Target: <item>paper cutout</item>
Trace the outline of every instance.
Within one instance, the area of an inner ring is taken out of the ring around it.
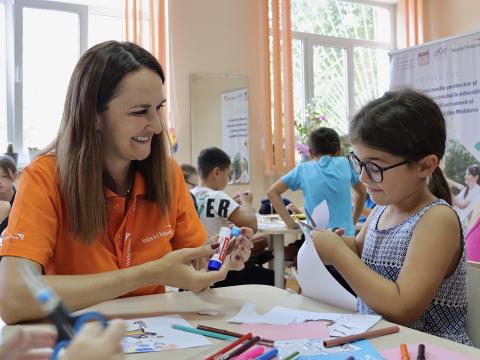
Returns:
[[[289,325],[287,324],[323,321],[332,323],[328,327],[330,337],[338,337],[356,334],[367,331],[381,319],[381,316],[377,315],[348,314],[334,313],[325,313],[313,312],[282,307],[275,307],[267,313],[260,315],[255,311],[255,305],[251,303],[247,302],[236,316],[228,321],[237,323],[252,324]]]
[[[296,357],[295,360],[311,360],[315,359],[330,360],[344,360],[351,356],[352,356],[357,360],[383,360],[383,358],[379,352],[374,348],[368,340],[363,340],[331,348],[324,348],[322,340],[306,340],[300,341],[276,341],[275,346],[279,351],[280,359],[283,358],[296,351],[300,352],[300,356]]]
[[[453,351],[447,348],[427,343],[424,343],[425,347],[425,358],[429,360],[474,360],[480,357],[474,357],[458,352]],[[401,358],[400,353],[400,348],[396,348],[386,349],[379,352],[383,355],[386,360],[397,360]],[[418,344],[412,344],[408,346],[409,355],[411,359],[416,359],[418,350]]]
[[[322,321],[315,321],[317,322],[295,323],[287,325],[248,324],[244,324],[240,325],[240,333],[246,333],[250,332],[256,336],[261,336],[259,337],[275,340],[286,340],[309,339],[325,339],[329,337],[327,323]]]
[[[328,206],[326,201],[324,200],[318,205],[314,208],[312,215],[312,217],[315,222],[316,228],[323,229],[325,229],[329,223],[330,219]]]
[[[154,352],[211,345],[212,343],[203,336],[178,330],[171,328],[171,325],[176,324],[191,326],[180,315],[169,315],[165,316],[131,320],[126,320],[127,326],[127,334],[122,341],[122,346],[125,353],[131,353]]]
[[[356,298],[343,287],[328,271],[318,255],[310,235],[310,231],[299,224],[305,236],[305,241],[299,251],[297,256],[298,274],[298,279],[303,295],[332,305],[342,307],[354,311],[356,310]]]

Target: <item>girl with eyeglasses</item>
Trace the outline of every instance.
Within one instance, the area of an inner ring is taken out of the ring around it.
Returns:
[[[409,89],[390,92],[366,105],[351,121],[349,132],[353,151],[348,157],[353,170],[358,173],[370,196],[377,205],[370,213],[363,228],[356,237],[342,237],[330,231],[313,231],[312,235],[317,251],[324,263],[334,265],[358,296],[357,311],[363,314],[378,314],[390,321],[462,343],[471,343],[465,331],[465,318],[467,311],[467,293],[464,242],[460,221],[451,206],[451,198],[448,186],[438,164],[445,151],[446,133],[445,120],[439,107],[429,97]]]

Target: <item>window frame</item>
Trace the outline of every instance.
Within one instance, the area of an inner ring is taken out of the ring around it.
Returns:
[[[23,145],[23,8],[30,8],[72,13],[79,15],[79,56],[87,49],[88,39],[88,6],[44,0],[15,0],[13,11],[14,41],[14,70],[10,72],[14,75],[14,91],[13,96],[14,110],[13,117],[8,120],[13,122],[12,137],[8,141],[13,143],[18,152],[24,152]]]
[[[346,52],[346,78],[347,83],[345,88],[347,89],[347,120],[349,122],[355,111],[354,84],[354,48],[357,47],[388,50],[393,50],[397,47],[395,46],[396,32],[396,20],[395,16],[396,8],[394,4],[365,0],[342,0],[342,1],[383,8],[389,11],[390,15],[391,33],[390,42],[382,42],[369,40],[355,39],[302,32],[292,31],[292,40],[298,40],[302,41],[303,65],[303,84],[304,100],[302,112],[304,114],[307,106],[314,98],[314,81],[313,58],[313,52],[314,46],[321,46],[343,48]]]

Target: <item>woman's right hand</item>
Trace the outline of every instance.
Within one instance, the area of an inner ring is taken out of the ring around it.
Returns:
[[[215,252],[213,248],[216,244],[193,248],[185,248],[173,251],[167,254],[159,260],[152,261],[141,265],[145,272],[147,279],[148,285],[156,285],[161,284],[193,291],[194,292],[199,292],[207,288],[213,283],[224,280],[226,277],[230,266],[227,266],[231,258],[228,256],[219,271],[207,271],[206,269],[196,270],[193,265],[199,260],[206,257],[210,258]]]

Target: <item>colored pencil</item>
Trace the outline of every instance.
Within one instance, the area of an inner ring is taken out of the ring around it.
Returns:
[[[197,328],[198,329],[204,330],[221,334],[236,337],[238,338],[244,336],[244,334],[239,333],[227,330],[202,325],[198,325]],[[260,338],[259,344],[262,345],[272,347],[274,346],[274,340],[262,338]]]
[[[290,354],[286,357],[285,356],[284,360],[289,360],[293,359],[297,356],[300,355],[300,352],[296,351],[295,352]]]
[[[254,360],[269,360],[275,357],[278,353],[278,349],[274,348],[268,352],[263,354]]]
[[[207,358],[207,360],[213,360],[221,355],[226,353],[227,352],[240,344],[245,341],[253,337],[251,333],[247,333],[233,342]]]
[[[234,359],[237,360],[246,360],[255,359],[259,356],[263,354],[265,349],[264,348],[263,346],[257,346],[239,355]]]
[[[400,327],[395,325],[395,326],[386,327],[381,329],[369,331],[353,335],[342,337],[340,338],[324,340],[323,343],[324,347],[328,348],[352,342],[363,339],[378,337],[398,332],[400,331]]]
[[[259,341],[260,337],[256,336],[246,341],[236,349],[228,354],[224,357],[221,358],[221,360],[229,360],[241,354],[253,346]]]
[[[402,360],[410,360],[410,358],[407,346],[405,346],[407,345],[403,343],[400,345],[401,359]]]
[[[417,359],[418,360],[425,360],[425,345],[423,344],[419,344],[418,348]]]
[[[177,324],[173,324],[171,327],[177,330],[179,330],[209,337],[216,338],[222,340],[234,340],[237,338],[230,336],[229,336],[208,331],[202,330],[187,326]]]

